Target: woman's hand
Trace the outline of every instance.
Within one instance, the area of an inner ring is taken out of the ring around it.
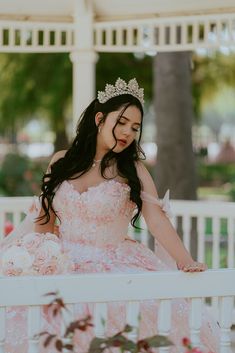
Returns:
[[[187,263],[177,263],[177,265],[178,269],[183,271],[186,272],[201,272],[207,270],[208,268],[206,264],[194,261],[193,262]]]

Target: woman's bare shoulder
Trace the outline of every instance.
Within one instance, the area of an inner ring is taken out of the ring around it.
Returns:
[[[143,162],[139,161],[138,160],[135,164],[137,172],[137,174],[140,179],[151,178],[151,176],[148,170],[144,164]]]
[[[60,150],[62,151],[57,151],[52,157],[49,163],[48,170],[46,171],[49,171],[52,164],[53,164],[61,158],[63,158],[65,155],[67,151],[68,150]]]
[[[55,163],[58,159],[59,161],[59,159],[64,157],[67,151],[68,150],[59,150],[61,151],[57,151],[52,157],[50,163],[51,164]]]
[[[150,194],[155,197],[157,197],[157,192],[155,184],[153,179],[150,173],[146,167],[143,162],[137,160],[136,165],[137,174],[142,184],[142,191],[144,191]]]

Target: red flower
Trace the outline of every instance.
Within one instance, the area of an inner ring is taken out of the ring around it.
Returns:
[[[11,222],[7,220],[5,223],[4,228],[4,235],[6,236],[12,231],[14,227],[12,223]]]
[[[187,347],[190,346],[191,342],[189,338],[185,337],[183,337],[182,342],[183,346]]]

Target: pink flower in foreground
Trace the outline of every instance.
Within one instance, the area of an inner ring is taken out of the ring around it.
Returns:
[[[197,347],[193,347],[195,348],[192,348],[191,352],[194,353],[204,353]]]
[[[42,275],[49,275],[56,274],[58,271],[58,267],[56,262],[54,261],[50,261],[39,268],[39,274]]]
[[[39,246],[41,242],[40,235],[39,235],[36,233],[28,233],[23,237],[22,242],[23,245],[27,250],[32,251]]]
[[[5,273],[5,269],[12,268],[18,269],[16,268],[18,268],[24,271],[27,271],[31,266],[33,262],[33,258],[26,249],[22,248],[23,247],[12,245],[14,246],[9,247],[4,253],[2,257],[2,265]]]
[[[22,273],[22,269],[18,268],[10,267],[6,268],[4,270],[4,275],[9,276],[18,276]]]
[[[40,267],[44,265],[46,263],[47,259],[46,253],[42,252],[43,251],[38,251],[38,252],[35,259],[33,263],[33,266]]]

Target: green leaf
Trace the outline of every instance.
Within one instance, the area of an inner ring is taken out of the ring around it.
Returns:
[[[102,339],[102,338],[95,337],[95,339],[94,337],[90,344],[89,349],[87,353],[102,353],[106,347],[106,339]]]
[[[124,329],[123,332],[129,333],[129,332],[133,331],[133,327],[132,326],[127,324]]]
[[[149,345],[151,347],[163,347],[173,345],[173,343],[166,337],[162,335],[156,335],[154,336],[153,336],[145,338],[145,340]]]
[[[104,328],[105,326],[105,320],[102,316],[101,318],[101,323]]]

